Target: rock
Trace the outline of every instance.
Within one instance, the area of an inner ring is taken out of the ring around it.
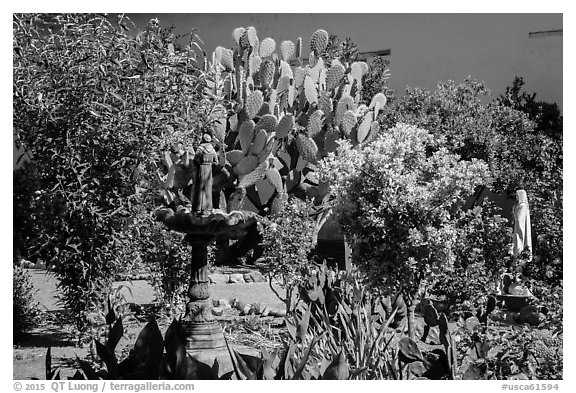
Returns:
[[[262,273],[258,271],[254,271],[250,273],[251,278],[253,282],[257,283],[266,281],[266,279]]]
[[[212,314],[216,316],[222,316],[224,312],[224,308],[220,306],[216,307],[213,307],[212,310]]]
[[[244,275],[243,273],[243,278],[246,283],[254,282],[253,281],[253,280],[251,276],[251,273],[245,273]]]
[[[212,274],[209,277],[212,285],[213,284],[227,284],[229,281],[229,276],[226,274]]]
[[[260,315],[263,317],[267,317],[268,316],[270,311],[267,306],[263,306],[260,311]]]
[[[40,261],[38,262],[34,265],[35,270],[36,269],[44,269],[45,267],[44,263],[42,261]]]
[[[244,280],[243,274],[230,274],[228,283],[242,283],[246,282]]]
[[[227,308],[231,308],[231,304],[230,304],[229,300],[225,299],[220,299],[215,301],[218,303],[217,306]]]
[[[236,300],[233,306],[236,309],[242,312],[246,307],[247,305],[246,303],[242,301]]]
[[[269,316],[278,317],[284,317],[286,314],[285,310],[270,310],[269,315]]]

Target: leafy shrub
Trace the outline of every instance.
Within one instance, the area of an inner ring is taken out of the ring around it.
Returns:
[[[444,149],[442,140],[424,130],[400,123],[361,150],[351,150],[346,142],[340,145],[337,156],[331,156],[321,163],[321,175],[331,186],[331,190],[336,197],[336,213],[346,238],[352,245],[354,262],[365,272],[372,288],[380,288],[388,294],[401,293],[409,310],[408,327],[413,338],[413,315],[415,298],[424,277],[434,277],[454,264],[454,243],[460,229],[458,221],[450,214],[454,205],[460,202],[478,186],[488,181],[488,167],[479,160],[465,161]]]
[[[458,224],[459,228],[454,249],[454,266],[443,273],[438,275],[429,289],[429,293],[447,302],[452,312],[463,313],[468,316],[474,315],[477,309],[486,302],[486,297],[490,294],[496,294],[501,276],[512,263],[509,253],[511,238],[511,229],[507,220],[499,215],[499,211],[491,203],[485,202],[483,206],[464,211],[459,211]]]
[[[533,242],[533,262],[526,273],[534,278],[555,283],[562,279],[562,249],[563,180],[562,119],[555,105],[534,101],[534,95],[522,92],[523,80],[515,80],[512,87],[507,88],[505,95],[492,102],[486,103],[491,93],[484,83],[469,78],[460,83],[449,81],[439,83],[437,89],[430,91],[418,88],[407,88],[406,92],[395,100],[379,119],[384,129],[392,127],[399,121],[426,129],[438,137],[443,138],[447,149],[458,154],[465,160],[475,158],[484,160],[488,164],[493,182],[489,185],[492,191],[502,193],[514,188],[520,181],[524,184],[530,203],[532,231],[536,236]]]
[[[30,280],[29,274],[23,269],[17,266],[13,266],[13,339],[15,343],[21,340],[27,331],[36,326],[40,312],[38,306],[33,297],[35,290]]]
[[[186,299],[186,292],[190,277],[189,266],[191,262],[190,246],[184,240],[182,234],[168,230],[160,222],[154,222],[151,217],[147,217],[140,228],[139,235],[140,247],[142,251],[141,256],[150,271],[149,281],[155,289],[157,301],[161,304],[165,312],[172,317],[178,316]]]
[[[464,322],[459,322],[456,333],[460,341],[458,347],[462,360],[460,371],[461,379],[539,379],[562,379],[563,371],[563,361],[562,338],[556,335],[549,335],[525,325],[521,326],[510,325],[507,329],[490,328],[484,331],[479,330]]]
[[[270,217],[270,224],[259,226],[262,237],[262,259],[268,264],[269,283],[273,291],[285,304],[287,313],[291,311],[294,304],[293,296],[298,294],[297,290],[302,277],[301,271],[307,264],[310,251],[314,248],[314,236],[316,229],[316,222],[311,216],[312,210],[310,204],[296,198],[291,198],[283,210]],[[286,297],[281,297],[272,286],[273,280],[286,290]]]
[[[523,273],[527,276],[556,286],[563,277],[562,267],[563,251],[562,221],[563,217],[563,151],[562,147],[563,125],[563,120],[556,103],[549,103],[535,100],[536,93],[530,94],[522,90],[524,85],[523,78],[515,77],[512,86],[506,88],[506,93],[498,98],[498,104],[523,112],[534,122],[536,135],[534,143],[537,148],[527,165],[529,170],[524,180],[530,200],[531,212],[531,222],[536,238],[533,244],[534,259],[527,265]]]
[[[177,142],[186,138],[192,142],[203,117],[199,96],[203,79],[196,74],[195,35],[191,36],[190,46],[173,53],[157,20],[151,20],[145,31],[137,36],[131,33],[128,18],[120,14],[115,24],[112,18],[93,14],[60,14],[56,15],[16,14],[14,18],[13,104],[15,140],[32,158],[36,166],[35,179],[38,183],[34,201],[22,210],[30,213],[37,231],[36,250],[54,270],[59,278],[65,306],[71,310],[78,328],[83,329],[87,323],[87,315],[105,302],[113,278],[133,261],[137,249],[130,235],[134,215],[147,207],[142,201],[159,180],[147,171],[150,163],[159,161],[160,152],[178,148]]]

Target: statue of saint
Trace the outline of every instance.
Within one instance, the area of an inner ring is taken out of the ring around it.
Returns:
[[[198,215],[206,216],[211,214],[213,209],[212,196],[212,187],[213,183],[212,170],[212,166],[218,163],[218,156],[212,143],[212,137],[208,134],[204,134],[202,138],[202,142],[195,152],[194,163],[197,167],[196,176],[194,180],[192,198],[192,212]]]
[[[515,261],[521,253],[527,248],[532,252],[531,226],[530,219],[530,215],[527,195],[525,190],[521,189],[516,191],[516,202],[513,208],[514,225],[513,240],[513,254]]]

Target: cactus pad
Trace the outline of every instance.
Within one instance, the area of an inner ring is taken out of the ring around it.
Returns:
[[[304,94],[305,92],[306,100],[311,104],[317,104],[318,100],[318,96],[316,88],[316,84],[315,84],[310,76],[306,76],[304,80]]]
[[[278,80],[277,86],[276,90],[278,94],[281,94],[287,91],[290,85],[290,77],[287,75],[282,75]]]
[[[283,40],[280,46],[280,49],[283,61],[288,62],[293,56],[295,52],[295,46],[293,42],[289,40],[285,40],[284,42]]]
[[[316,62],[316,63],[310,70],[310,75],[314,82],[317,83],[319,82],[320,74],[324,69],[324,63],[323,58],[319,57]]]
[[[246,29],[243,27],[238,27],[234,29],[232,34],[235,42],[236,42],[236,44],[240,45],[240,40]]]
[[[343,65],[338,62],[337,64],[333,64],[328,70],[326,74],[326,90],[330,91],[331,90],[337,87],[340,82],[345,74],[345,69]]]
[[[299,37],[298,38],[295,45],[295,55],[297,59],[300,59],[302,55],[302,39],[303,38]]]
[[[241,176],[238,186],[242,188],[246,188],[251,186],[260,180],[264,179],[269,165],[268,162],[262,162],[253,170],[246,174]]]
[[[296,136],[296,145],[299,152],[302,157],[306,160],[311,162],[315,161],[317,152],[318,152],[318,148],[314,140],[301,133]]]
[[[262,106],[263,102],[263,96],[261,91],[257,90],[249,95],[246,99],[245,108],[248,119],[253,119],[257,114]]]
[[[262,61],[261,57],[257,55],[254,53],[252,53],[249,58],[248,64],[249,70],[249,75],[252,76],[258,73],[259,72]]]
[[[319,133],[321,131],[323,123],[323,113],[321,110],[317,110],[309,117],[307,125],[307,133],[309,137],[313,137]]]
[[[315,56],[313,52],[311,52],[308,59],[309,63],[309,67],[315,67],[319,58],[320,57]]]
[[[370,131],[372,123],[372,112],[370,112],[366,114],[358,128],[357,133],[357,139],[358,143],[363,143],[366,139]]]
[[[276,138],[269,138],[269,139],[264,148],[258,155],[258,158],[257,156],[259,162],[262,162],[268,158],[270,154],[274,149],[277,145],[276,140]]]
[[[319,98],[318,105],[319,109],[323,111],[326,114],[330,114],[332,111],[332,100],[328,92],[324,91],[323,92]]]
[[[260,129],[256,134],[252,143],[249,149],[248,153],[256,156],[261,153],[264,148],[266,144],[267,138],[267,134],[265,130],[264,129]]]
[[[214,58],[215,62],[220,63],[221,63],[222,55],[222,51],[226,49],[225,48],[221,46],[217,46],[214,51]]]
[[[277,91],[274,89],[272,89],[269,96],[269,113],[273,114],[275,108],[277,104]]]
[[[253,26],[251,26],[246,29],[246,33],[248,41],[250,46],[254,47],[256,46],[258,42],[257,31]]]
[[[283,185],[281,176],[278,170],[277,169],[272,167],[273,168],[269,168],[266,172],[266,177],[270,183],[274,186],[278,193],[282,193],[283,191]]]
[[[237,176],[242,176],[247,174],[253,171],[258,165],[258,158],[253,155],[249,155],[245,157],[237,164],[239,165],[234,166],[233,171]]]
[[[320,55],[326,48],[328,43],[329,37],[328,33],[322,29],[318,29],[313,33],[311,37],[310,48],[316,55]]]
[[[363,69],[359,62],[353,62],[351,66],[351,74],[353,78],[359,82],[361,82],[361,81],[363,74]]]
[[[233,60],[233,51],[229,49],[223,48],[222,47],[221,54],[221,63],[226,71],[231,71],[234,69]]]
[[[349,110],[348,110],[343,114],[342,118],[342,122],[341,120],[342,127],[341,128],[345,135],[349,136],[352,130],[356,125],[357,124],[357,120],[355,115],[353,111]]]
[[[265,88],[269,88],[274,78],[276,68],[274,63],[271,59],[267,59],[261,62],[259,75],[261,84]]]
[[[283,138],[287,136],[290,132],[292,129],[294,125],[294,116],[292,115],[284,115],[286,116],[282,117],[276,129],[276,137],[279,138]]]
[[[336,112],[334,120],[334,123],[337,127],[342,121],[344,113],[348,110],[352,110],[352,112],[355,108],[355,104],[354,101],[351,96],[346,95],[342,97],[339,101],[337,105]]]
[[[233,150],[227,153],[226,154],[226,158],[230,164],[230,165],[235,166],[245,157],[245,154],[240,150]]]
[[[296,91],[294,87],[295,86],[290,86],[288,90],[288,96],[287,94],[288,100],[288,106],[292,106],[294,102],[294,100],[296,96]]]
[[[296,88],[300,88],[303,84],[308,71],[305,69],[301,67],[297,67],[294,72],[294,84]]]
[[[260,43],[259,52],[261,57],[264,58],[271,56],[274,52],[276,48],[276,44],[275,40],[269,37],[267,37],[261,42]]]
[[[265,114],[265,115],[261,117],[256,126],[256,131],[260,130],[264,130],[268,133],[271,133],[275,131],[278,124],[278,122],[276,116],[272,114]]]
[[[247,155],[250,145],[251,145],[255,135],[255,123],[251,120],[246,120],[241,126],[239,132],[240,145],[243,153]]]
[[[282,76],[287,76],[291,79],[293,78],[293,74],[292,70],[290,66],[287,62],[282,60],[281,62],[280,60],[280,71]]]

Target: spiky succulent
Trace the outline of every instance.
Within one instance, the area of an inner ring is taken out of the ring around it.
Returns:
[[[315,55],[319,56],[325,50],[328,43],[329,37],[328,33],[322,29],[318,29],[312,34],[311,39],[310,46],[311,50]]]

